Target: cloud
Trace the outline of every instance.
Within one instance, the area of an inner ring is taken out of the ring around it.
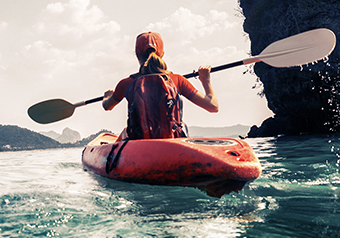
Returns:
[[[90,6],[90,0],[71,0],[66,3],[57,3],[49,4],[42,12],[40,21],[33,26],[33,33],[38,35],[53,43],[54,47],[67,48],[71,48],[80,47],[86,45],[91,45],[97,38],[110,38],[114,39],[116,34],[120,31],[120,25],[116,22],[111,20],[95,5]],[[62,37],[63,41],[60,40]]]
[[[6,22],[2,21],[1,23],[0,21],[0,31],[4,31],[7,30],[9,24]]]
[[[159,31],[168,32],[168,34],[173,36],[172,39],[177,39],[176,42],[183,45],[191,44],[193,40],[194,40],[200,35],[202,36],[206,31],[207,20],[202,16],[193,14],[190,10],[182,7],[181,7],[170,16],[166,18],[159,22],[149,24],[145,29],[152,29],[155,31]]]
[[[66,2],[57,2],[49,4],[42,10],[35,23],[27,30],[23,32],[21,37],[27,39],[21,49],[16,50],[15,58],[8,69],[15,80],[22,79],[36,81],[53,80],[53,78],[65,78],[70,75],[74,76],[74,81],[90,81],[96,78],[103,81],[113,78],[119,79],[123,74],[135,71],[136,63],[133,51],[135,36],[123,36],[119,24],[107,15],[96,5],[90,4],[90,0],[70,0]],[[172,54],[170,64],[184,66],[188,63],[191,67],[196,64],[193,59],[197,61],[203,58],[212,64],[225,53],[227,45],[216,37],[226,35],[236,24],[230,20],[229,14],[223,11],[212,10],[203,15],[196,14],[187,8],[179,7],[176,11],[162,20],[145,26],[145,31],[152,30],[160,32],[165,41],[166,56]]]
[[[181,7],[168,17],[164,19],[159,22],[149,24],[145,29],[146,31],[150,29],[157,31],[167,32],[168,37],[174,40],[176,39],[177,44],[186,45],[192,44],[197,39],[211,36],[219,32],[232,28],[239,23],[233,22],[229,22],[228,19],[230,17],[228,13],[224,12],[220,12],[216,10],[212,10],[205,15],[200,15],[192,13],[191,10]]]
[[[17,81],[23,79],[34,82],[38,81],[51,80],[55,78],[69,78],[66,76],[75,75],[75,81],[80,80],[93,80],[94,76],[98,78],[106,77],[112,70],[112,65],[117,65],[124,69],[124,65],[121,62],[129,45],[127,45],[129,38],[122,39],[119,34],[120,30],[120,25],[104,14],[102,10],[95,5],[91,5],[89,0],[71,0],[65,3],[58,2],[47,5],[41,12],[37,21],[26,30],[21,31],[21,37],[26,39],[20,49],[16,49],[7,72],[13,78]],[[0,30],[2,25],[5,27],[5,24],[0,24]]]

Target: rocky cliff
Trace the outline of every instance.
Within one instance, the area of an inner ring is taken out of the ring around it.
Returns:
[[[339,93],[339,66],[340,50],[337,39],[337,46],[326,62],[322,61],[308,66],[287,68],[274,68],[263,63],[255,63],[254,71],[263,87],[263,95],[267,98],[269,108],[276,116],[266,119],[260,127],[253,126],[248,134],[249,137],[273,136],[281,134],[295,135],[305,133],[313,134],[320,133],[338,132],[340,128],[339,123],[339,106],[340,102]],[[333,31],[340,40],[340,0],[239,0],[241,9],[245,18],[243,27],[245,32],[249,34],[252,55],[257,55],[272,42],[306,31],[318,28],[327,28]]]

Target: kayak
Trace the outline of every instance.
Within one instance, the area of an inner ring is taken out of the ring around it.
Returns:
[[[237,139],[215,138],[185,138],[163,139],[125,140],[121,140],[115,135],[108,133],[103,133],[87,144],[82,155],[82,162],[84,169],[104,177],[125,182],[155,185],[178,186],[196,187],[205,191],[209,195],[215,197],[220,197],[233,191],[238,192],[242,190],[245,184],[258,178],[262,172],[259,160],[252,149],[245,141]]]

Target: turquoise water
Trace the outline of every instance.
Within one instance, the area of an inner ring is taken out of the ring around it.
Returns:
[[[339,191],[340,179],[339,171],[340,157],[340,141],[337,136],[259,138],[246,140],[254,149],[261,161],[263,172],[259,179],[246,185],[241,193],[225,195],[220,199],[209,197],[200,190],[192,188],[154,186],[123,183],[104,179],[83,170],[81,163],[81,148],[0,153],[0,237],[7,237],[340,237],[340,212]]]

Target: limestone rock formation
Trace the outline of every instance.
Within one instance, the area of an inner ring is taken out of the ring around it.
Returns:
[[[80,133],[69,128],[65,128],[62,133],[63,134],[59,134],[53,131],[45,132],[40,132],[40,133],[57,141],[60,143],[74,143],[80,140],[81,138]]]
[[[69,128],[65,128],[62,133],[62,135],[55,139],[59,142],[62,143],[74,143],[81,139],[79,132],[72,130]]]
[[[340,102],[339,91],[339,70],[340,48],[337,41],[337,46],[327,60],[301,67],[281,68],[274,68],[263,63],[256,63],[254,71],[263,86],[263,92],[268,102],[268,107],[276,115],[264,121],[260,127],[253,126],[248,134],[249,137],[273,136],[281,134],[295,135],[305,133],[311,134],[335,132],[340,131],[339,120],[339,106]],[[245,32],[249,34],[252,55],[257,55],[267,46],[273,42],[302,32],[318,28],[327,28],[333,31],[340,40],[340,1],[334,0],[239,0],[242,11],[245,18],[243,27]]]

